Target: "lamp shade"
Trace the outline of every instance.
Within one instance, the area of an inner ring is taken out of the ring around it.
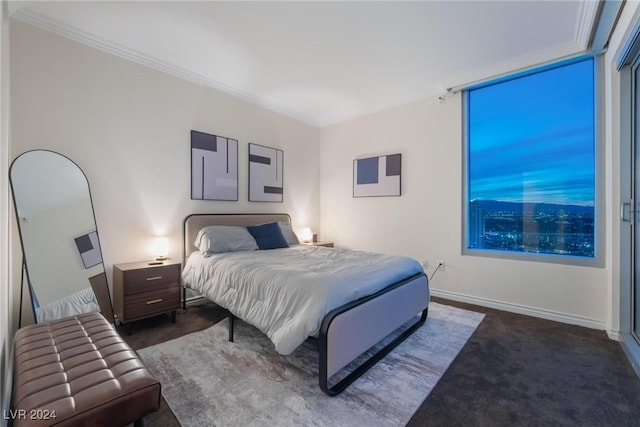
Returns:
[[[313,235],[311,230],[308,226],[299,230],[298,235],[301,242],[305,243],[309,243],[312,241]]]
[[[166,260],[169,252],[169,242],[168,237],[162,236],[160,237],[156,237],[153,243],[153,254],[157,260]]]

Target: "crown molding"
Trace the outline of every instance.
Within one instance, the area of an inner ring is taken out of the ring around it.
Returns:
[[[467,89],[471,87],[514,75],[555,63],[584,55],[585,51],[573,41],[554,46],[550,48],[513,58],[491,66],[473,70],[459,74],[444,82],[440,86],[451,92],[456,92]]]
[[[589,43],[591,39],[592,32],[595,30],[594,25],[600,2],[591,0],[585,0],[579,3],[579,7],[574,35],[574,41],[580,48],[580,50],[585,51],[589,48]]]
[[[321,122],[309,116],[291,110],[263,99],[225,85],[201,75],[146,54],[106,40],[80,29],[31,11],[27,6],[14,11],[10,18],[91,47],[130,61],[196,84],[211,88],[257,106],[302,122],[318,127],[322,126]]]

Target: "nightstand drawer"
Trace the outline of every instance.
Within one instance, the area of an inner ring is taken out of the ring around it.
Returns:
[[[125,305],[126,319],[131,320],[147,317],[156,313],[162,313],[171,310],[175,310],[179,308],[180,304],[180,288],[175,287],[156,291],[137,294],[127,298]]]
[[[180,269],[173,266],[167,266],[150,269],[144,269],[127,271],[124,273],[126,286],[124,290],[126,295],[129,295],[159,290],[179,286],[180,276]]]

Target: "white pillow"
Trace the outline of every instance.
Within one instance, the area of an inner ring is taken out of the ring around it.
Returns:
[[[200,229],[193,244],[206,256],[216,253],[242,251],[248,251],[257,250],[258,246],[254,238],[245,227],[235,226],[210,226]]]
[[[293,230],[291,226],[291,224],[285,222],[279,221],[278,223],[280,227],[282,233],[286,240],[289,245],[295,245],[300,244],[299,240],[297,236]]]

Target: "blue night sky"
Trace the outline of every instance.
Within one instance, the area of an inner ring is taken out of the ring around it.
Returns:
[[[587,60],[536,74],[469,91],[469,199],[565,204],[593,206],[595,198],[594,83],[593,60]]]

